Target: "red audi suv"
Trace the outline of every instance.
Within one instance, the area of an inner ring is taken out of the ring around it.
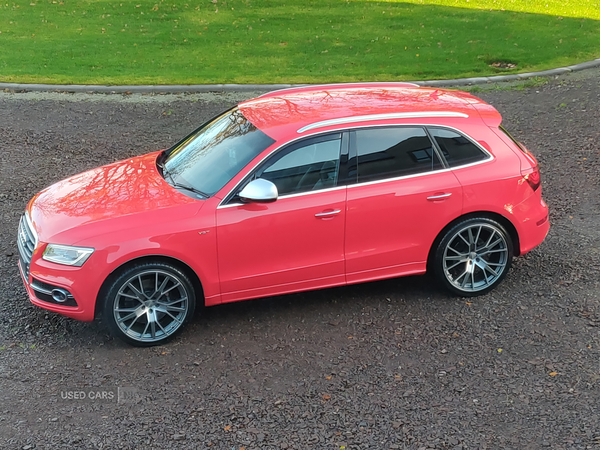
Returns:
[[[28,204],[18,230],[19,265],[29,298],[35,305],[85,322],[102,315],[113,333],[130,344],[143,346],[160,344],[173,337],[192,318],[197,305],[209,305],[428,272],[432,273],[443,287],[460,296],[482,295],[497,286],[508,272],[513,256],[524,254],[541,243],[549,230],[548,209],[541,196],[540,175],[536,158],[501,127],[501,116],[493,107],[468,93],[423,87],[406,83],[366,83],[301,87],[272,92],[240,104],[203,125],[169,149],[110,164],[65,179],[38,193]]]

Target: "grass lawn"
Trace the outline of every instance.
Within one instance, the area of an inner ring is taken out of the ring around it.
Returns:
[[[335,0],[134,0],[0,0],[0,82],[24,82],[98,84],[310,83],[354,81],[439,79],[535,71],[576,63],[600,57],[600,0],[407,0],[403,1]]]

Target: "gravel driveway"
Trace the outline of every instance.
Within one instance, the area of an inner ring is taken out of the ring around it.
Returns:
[[[169,146],[211,116],[243,97],[234,95],[160,96],[122,96],[0,93],[0,290],[0,447],[11,449],[103,448],[312,449],[593,449],[600,448],[600,177],[600,71],[596,69],[566,76],[539,87],[508,90],[489,90],[476,94],[500,109],[507,127],[538,156],[542,167],[544,196],[551,209],[552,228],[546,242],[525,257],[517,258],[506,280],[493,293],[474,299],[453,298],[433,286],[428,277],[413,277],[207,308],[172,344],[151,348],[133,348],[111,338],[102,323],[82,324],[30,306],[17,270],[16,229],[27,200],[41,188],[69,175],[122,158]]]

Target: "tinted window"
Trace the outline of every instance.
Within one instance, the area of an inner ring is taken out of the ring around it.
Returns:
[[[267,136],[246,119],[240,111],[236,108],[216,118],[186,138],[172,150],[165,162],[165,167],[175,182],[188,185],[209,195],[215,194],[255,157],[275,141]]]
[[[436,128],[430,128],[430,132],[441,149],[444,156],[450,167],[468,164],[480,161],[490,157],[485,153],[471,141],[464,136],[452,130]]]
[[[273,160],[268,162],[266,166],[261,172],[259,177],[272,181],[277,187],[280,195],[290,194],[333,187],[337,184],[337,178],[339,166],[339,158],[341,139],[335,139],[322,142],[313,143],[298,147],[288,152],[284,151],[281,155],[277,155]]]
[[[358,156],[358,182],[362,182],[403,176],[430,171],[442,168],[442,164],[434,150],[431,142],[423,128],[411,127],[392,127],[357,130],[353,134],[350,145],[354,147]]]

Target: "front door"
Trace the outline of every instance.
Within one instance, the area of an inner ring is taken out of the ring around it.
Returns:
[[[271,203],[243,203],[235,196],[217,209],[217,235],[219,268],[222,297],[225,302],[329,286],[344,284],[344,235],[346,188],[337,184],[342,136],[338,133],[301,142],[279,151],[258,167],[248,181],[253,178],[262,178],[273,182],[278,188],[279,198]]]

